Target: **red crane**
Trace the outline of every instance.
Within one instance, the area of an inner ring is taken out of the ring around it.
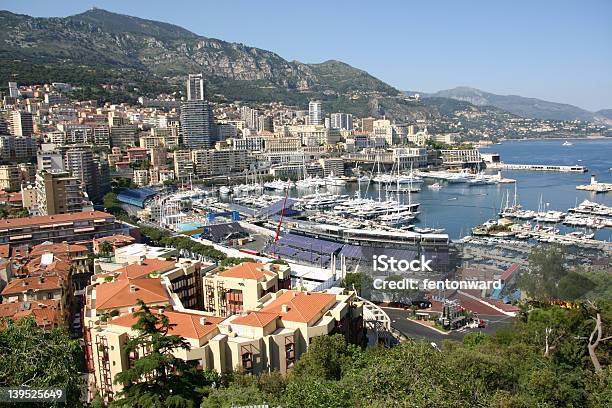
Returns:
[[[280,231],[283,219],[289,191],[289,188],[287,188],[280,217],[279,223],[277,227],[276,234],[274,242],[278,241],[280,233]]]

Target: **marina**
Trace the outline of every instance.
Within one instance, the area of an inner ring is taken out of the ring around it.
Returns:
[[[460,244],[470,235],[499,240],[496,245],[524,243],[556,243],[567,247],[609,252],[612,235],[612,202],[590,192],[575,190],[574,182],[585,177],[581,172],[559,175],[554,172],[524,171],[503,174],[489,169],[478,173],[435,170],[415,170],[405,174],[400,173],[360,174],[356,177],[305,177],[296,181],[277,179],[262,184],[254,182],[187,191],[156,199],[150,209],[152,222],[177,231],[195,231],[219,224],[235,222],[254,228],[264,227],[266,239],[249,250],[269,255],[295,253],[295,261],[325,267],[340,261],[324,253],[313,254],[309,249],[299,248],[280,249],[284,245],[270,246],[270,236],[291,234],[308,238],[313,245],[322,245],[320,241],[362,246],[366,248],[395,248],[402,251],[442,251],[445,265],[449,264],[449,253],[454,242]],[[504,264],[504,257],[500,256],[492,260]],[[359,267],[354,259],[349,269]],[[513,180],[509,186],[499,180]],[[402,184],[400,177],[407,177],[409,181]],[[504,144],[494,146],[500,150]]]

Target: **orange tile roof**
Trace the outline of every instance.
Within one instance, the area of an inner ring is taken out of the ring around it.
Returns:
[[[135,306],[139,298],[147,304],[163,303],[168,301],[168,295],[159,278],[151,278],[129,279],[129,278],[106,283],[102,283],[96,286],[96,309],[108,309],[124,307]],[[135,288],[132,292],[132,284]]]
[[[20,302],[10,302],[8,303],[4,303],[0,304],[0,318],[11,317],[15,315],[20,309]]]
[[[60,243],[43,243],[32,247],[30,254],[33,255],[41,255],[45,253],[62,254],[66,254],[78,252],[87,252],[87,247],[80,245],[76,244]]]
[[[32,316],[35,320],[38,326],[44,327],[45,326],[55,326],[59,325],[60,317],[60,312],[58,309],[44,308],[39,308],[41,309],[36,309],[20,312],[14,315],[14,319],[18,320],[25,317]]]
[[[92,211],[88,212],[83,212],[64,214],[58,214],[50,216],[35,216],[0,220],[0,228],[7,228],[5,229],[32,226],[36,226],[50,224],[98,219],[103,218],[115,218],[110,214],[99,211]]]
[[[129,236],[125,235],[110,235],[112,236],[107,236],[94,239],[94,241],[98,242],[99,243],[105,242],[114,243],[121,243],[125,242],[127,243],[131,243],[135,241],[134,237]]]
[[[336,301],[336,296],[331,294],[323,293],[313,293],[298,291],[287,291],[281,295],[269,304],[261,309],[261,311],[279,314],[283,320],[306,323],[308,323],[319,314],[328,310]],[[289,309],[286,313],[282,313],[282,305],[287,305]]]
[[[43,291],[58,290],[62,288],[63,281],[61,277],[57,276],[45,276],[43,277],[29,277],[13,279],[7,285],[2,292],[3,296],[18,294],[31,290],[36,291]]]
[[[204,316],[197,314],[168,310],[164,310],[163,314],[168,317],[171,327],[169,333],[171,334],[193,339],[199,339],[207,335],[212,332],[217,328],[217,324],[224,320],[224,318],[209,316]],[[113,319],[109,322],[112,324],[127,327],[132,327],[137,321],[136,317],[130,313]],[[200,323],[203,316],[206,320],[204,326]]]
[[[25,302],[13,302],[0,304],[0,318],[10,318],[17,320],[29,316],[33,316],[39,326],[47,326],[51,323],[56,325],[59,324],[60,318],[60,304],[59,300],[44,300]]]
[[[279,317],[279,314],[270,312],[256,311],[248,314],[244,316],[240,316],[235,318],[231,321],[232,324],[248,326],[257,327],[264,327]]]
[[[275,276],[274,273],[263,269],[264,263],[245,262],[224,271],[218,273],[218,276],[243,279],[260,280],[264,279],[266,275],[269,276]]]
[[[56,275],[67,279],[70,273],[71,265],[70,261],[61,256],[54,255],[51,263],[47,265],[41,264],[42,260],[42,254],[33,258],[27,262],[22,272],[36,276],[43,275],[49,276]]]
[[[145,277],[152,273],[160,271],[161,273],[166,271],[175,265],[175,262],[169,261],[151,258],[152,259],[145,259],[142,264],[134,264],[128,265],[115,271],[115,273],[120,273],[119,279],[128,278],[138,278]]]

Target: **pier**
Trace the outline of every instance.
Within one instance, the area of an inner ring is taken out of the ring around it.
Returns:
[[[596,193],[606,193],[612,191],[612,183],[602,183],[597,181],[595,175],[592,174],[590,184],[576,186],[576,189],[579,190],[590,191]]]
[[[576,172],[583,173],[588,171],[587,167],[576,165],[571,166],[557,165],[535,164],[512,164],[500,162],[494,163],[487,163],[487,167],[491,169],[506,170],[517,170],[540,171],[572,172]]]

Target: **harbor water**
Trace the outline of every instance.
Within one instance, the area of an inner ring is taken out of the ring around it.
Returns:
[[[516,180],[518,202],[526,209],[536,210],[540,207],[546,210],[559,210],[564,212],[580,203],[585,199],[612,206],[612,193],[602,194],[576,190],[577,185],[588,184],[592,173],[602,182],[612,182],[612,139],[572,140],[572,146],[563,146],[562,140],[543,140],[511,141],[481,149],[482,152],[495,152],[500,154],[502,161],[506,163],[533,164],[582,165],[590,170],[585,173],[568,173],[545,171],[504,171],[502,176]],[[506,204],[506,196],[511,206],[514,202],[515,184],[505,184],[470,186],[464,183],[452,184],[440,181],[443,186],[441,190],[433,190],[426,187],[436,181],[427,178],[419,193],[412,194],[410,200],[421,203],[419,219],[413,224],[422,227],[444,228],[452,240],[471,234],[471,228],[488,220],[497,218],[500,208]],[[366,196],[376,199],[380,196],[385,199],[385,190],[379,192],[379,185],[372,183],[361,183],[362,196]],[[356,183],[350,183],[343,187],[327,187],[328,192],[339,194],[355,194],[359,187]],[[612,241],[612,229],[605,228],[593,231],[596,239]],[[313,194],[313,190],[303,191],[293,189],[289,195]],[[584,231],[584,228],[567,228],[558,223],[558,228],[563,232],[577,230]],[[401,201],[407,203],[409,198],[407,194],[400,194]]]

